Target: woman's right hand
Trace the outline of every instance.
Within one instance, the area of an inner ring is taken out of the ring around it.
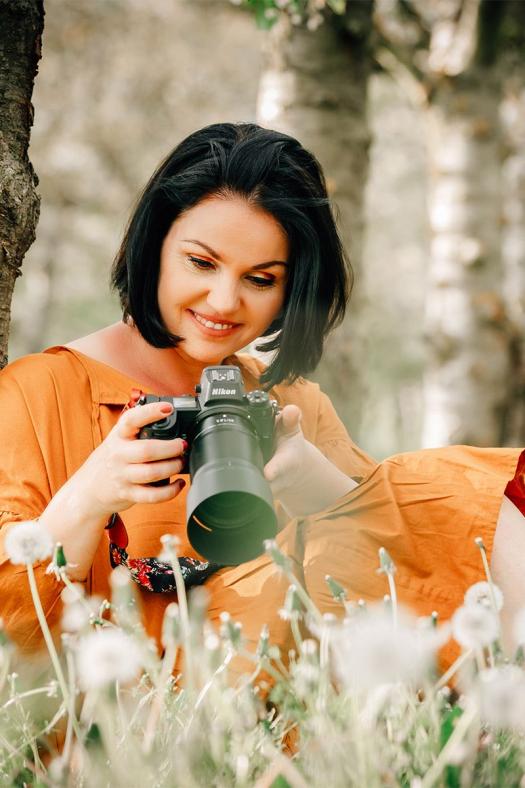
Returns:
[[[181,473],[184,464],[185,441],[179,438],[169,440],[149,439],[137,439],[141,428],[170,414],[174,410],[168,402],[156,402],[137,407],[133,407],[123,412],[116,424],[99,446],[95,449],[69,482],[69,487],[74,486],[85,503],[89,502],[92,515],[103,517],[126,509],[137,503],[158,503],[168,501],[175,497],[185,485],[184,480],[178,479],[165,486],[151,486],[151,482],[158,481]]]

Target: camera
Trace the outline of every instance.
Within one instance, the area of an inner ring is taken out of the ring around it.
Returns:
[[[255,558],[263,552],[263,540],[275,537],[277,522],[271,490],[263,474],[264,465],[272,456],[274,448],[274,425],[279,406],[265,391],[257,390],[246,393],[239,367],[224,365],[206,367],[194,394],[179,397],[142,395],[136,405],[165,401],[173,404],[173,412],[168,416],[143,427],[138,436],[142,439],[164,439],[183,438],[189,445],[186,470],[190,475],[192,483],[187,495],[186,512],[188,538],[195,550],[210,561],[224,565],[236,565]],[[168,478],[154,484],[168,484]]]

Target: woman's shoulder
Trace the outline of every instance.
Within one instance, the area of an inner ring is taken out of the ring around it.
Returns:
[[[27,355],[12,361],[0,372],[0,391],[2,408],[8,410],[11,406],[16,408],[22,404],[33,413],[47,413],[50,409],[61,408],[60,403],[91,399],[92,389],[89,373],[74,355],[62,346],[55,346],[41,352]]]
[[[10,380],[16,381],[21,385],[27,385],[40,386],[45,379],[51,380],[66,375],[82,374],[82,368],[74,354],[70,353],[66,346],[53,346],[43,351],[22,356],[8,363],[0,372],[3,386]]]

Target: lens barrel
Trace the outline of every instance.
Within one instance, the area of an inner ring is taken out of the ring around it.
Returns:
[[[263,541],[274,537],[277,531],[277,523],[271,490],[263,474],[263,459],[258,437],[244,408],[233,405],[208,407],[197,416],[190,458],[190,472],[192,481],[187,498],[187,527],[190,543],[199,553],[212,562],[227,565],[235,565],[252,559],[263,553]]]

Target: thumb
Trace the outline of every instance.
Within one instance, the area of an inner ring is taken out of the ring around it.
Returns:
[[[290,436],[301,432],[300,421],[301,423],[302,414],[300,408],[295,405],[286,405],[283,409],[280,415],[280,430],[282,435]]]

